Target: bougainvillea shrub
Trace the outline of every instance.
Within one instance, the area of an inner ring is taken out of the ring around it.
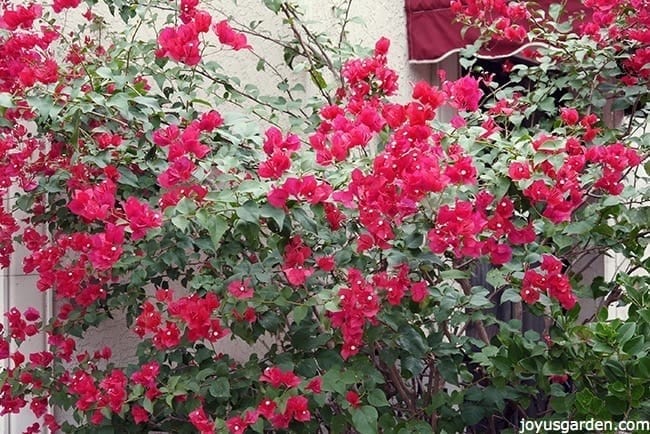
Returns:
[[[481,29],[483,37],[464,51],[465,77],[440,77],[439,87],[423,81],[401,90],[390,62],[390,42],[382,37],[370,51],[354,50],[346,41],[349,1],[334,8],[343,21],[336,36],[311,30],[296,5],[278,0],[259,2],[287,26],[280,37],[221,13],[219,2],[88,2],[57,0],[52,4],[4,3],[0,23],[0,180],[4,200],[0,214],[0,262],[7,268],[18,245],[26,250],[22,271],[38,275],[34,292],[52,295],[56,308],[51,320],[35,308],[8,310],[0,341],[0,414],[31,413],[36,421],[26,432],[129,433],[357,432],[361,433],[516,432],[522,419],[647,419],[650,411],[650,318],[648,268],[647,120],[650,71],[650,5],[644,0],[584,1],[584,12],[570,18],[559,3],[541,11],[534,3],[452,1],[460,19]],[[137,343],[129,366],[118,364],[109,347],[92,353],[83,346],[86,333],[113,317],[124,318]],[[539,43],[523,52],[526,62],[503,62],[501,83],[472,57],[481,43],[497,40]],[[257,87],[223,71],[218,62],[223,53],[253,60],[270,81]],[[617,258],[618,267],[606,277],[585,278],[590,263],[604,256]],[[224,352],[224,342],[237,338],[260,349],[247,358]],[[41,332],[47,339],[47,350],[28,354],[20,344]],[[275,43],[286,66],[271,63],[254,42]],[[630,307],[626,319],[608,319],[607,307],[620,302]],[[539,331],[521,326],[524,315],[543,319]],[[508,319],[495,314],[495,306],[513,306]],[[580,309],[590,299],[599,305],[593,315]],[[440,108],[455,112],[449,122],[437,119]],[[72,32],[66,19],[76,13],[80,23]],[[294,82],[295,74],[308,76],[308,84]]]

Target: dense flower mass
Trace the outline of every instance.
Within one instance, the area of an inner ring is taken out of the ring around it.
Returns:
[[[540,42],[497,68],[474,58],[462,60],[468,75],[439,74],[437,82],[419,81],[406,93],[390,64],[390,40],[381,37],[366,58],[348,58],[347,22],[317,33],[291,2],[261,1],[288,30],[277,38],[258,20],[247,25],[206,1],[136,3],[107,1],[108,11],[89,6],[77,31],[70,31],[65,16],[80,6],[80,0],[55,0],[50,4],[4,2],[0,20],[0,267],[34,276],[34,285],[12,301],[0,327],[0,416],[29,412],[36,420],[24,432],[198,432],[202,434],[327,430],[331,432],[516,432],[521,415],[572,419],[638,417],[648,405],[647,316],[647,253],[648,87],[650,80],[648,0],[584,1],[582,14],[575,15],[569,4],[540,9],[519,1],[453,0],[450,7],[489,44]],[[90,351],[87,338],[94,329],[119,323],[137,342],[131,353],[114,356],[110,346]],[[261,88],[245,83],[243,71],[228,72],[224,56],[249,56],[265,80]],[[626,258],[605,278],[587,278],[590,265],[613,253]],[[604,320],[608,304],[624,300],[631,305],[628,319]],[[582,298],[600,298],[603,309],[583,324]],[[55,299],[46,309],[26,306],[27,292]],[[245,354],[230,354],[229,339],[246,347]],[[105,24],[121,18],[126,26],[118,32]],[[69,421],[57,420],[59,409],[73,412]],[[139,29],[158,29],[152,41]],[[347,9],[332,9],[349,21]],[[276,43],[282,52],[266,53]]]

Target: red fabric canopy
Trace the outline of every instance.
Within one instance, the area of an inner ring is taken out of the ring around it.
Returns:
[[[409,57],[410,61],[431,62],[436,62],[474,42],[478,36],[478,30],[469,28],[463,39],[461,35],[462,24],[455,22],[456,14],[450,10],[450,0],[405,0]],[[536,45],[532,42],[525,45],[504,41],[496,41],[479,51],[478,56],[485,58],[496,58],[507,57],[517,53],[527,46]],[[565,14],[572,14],[584,8],[579,0],[568,0],[565,9]],[[549,4],[558,2],[558,0],[537,0],[541,7],[548,9]]]

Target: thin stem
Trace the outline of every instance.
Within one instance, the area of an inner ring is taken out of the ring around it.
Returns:
[[[331,73],[336,76],[338,72],[334,66],[328,54],[316,37],[302,21],[296,12],[295,8],[285,3],[284,5],[298,23],[307,36],[309,40],[313,42],[317,49],[316,51],[311,45],[307,46],[314,55],[318,55],[318,51],[319,52],[326,64]]]
[[[196,68],[196,72],[200,75],[212,81],[212,82],[220,84],[226,87],[230,90],[260,105],[270,108],[271,110],[280,112],[285,114],[293,118],[299,118],[299,116],[292,112],[288,110],[284,109],[280,109],[276,107],[269,103],[263,101],[258,98],[236,88],[230,83],[224,80],[214,77],[210,75],[206,72]],[[279,127],[281,126],[279,124],[268,119],[266,119],[260,116],[263,119]],[[232,101],[228,102],[238,105]]]
[[[346,27],[349,22],[349,14],[351,9],[352,1],[353,0],[348,0],[345,12],[344,14],[344,18],[342,23],[338,41],[337,46],[340,50],[343,42],[345,39]]]
[[[284,82],[286,83],[286,78],[282,75],[278,69],[267,60],[263,57],[253,51],[252,53],[258,60],[263,62],[265,66],[268,66],[275,76],[276,76]],[[291,91],[287,86],[285,92],[290,100],[295,102],[296,100]],[[309,117],[305,111],[300,107],[299,111],[305,118]]]
[[[316,76],[317,68],[310,52],[314,54],[313,50],[304,40],[300,32],[295,24],[294,14],[292,14],[291,9],[284,3],[282,7],[283,12],[291,29],[299,44],[302,48],[305,56],[310,66],[309,73],[321,94],[331,106],[332,102],[331,98],[319,84],[319,77]]]

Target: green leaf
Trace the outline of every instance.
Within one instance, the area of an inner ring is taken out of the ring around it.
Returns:
[[[148,398],[144,398],[142,403],[142,407],[146,410],[151,414],[155,413],[154,412],[154,409],[152,401]]]
[[[178,228],[181,232],[185,233],[190,223],[188,219],[186,217],[178,215],[171,218],[171,220],[172,224]]]
[[[560,14],[563,8],[563,5],[559,3],[552,3],[549,7],[548,14],[549,12],[549,17],[554,21],[558,21],[559,19]]]
[[[0,92],[0,107],[7,108],[13,107],[13,103],[12,96],[10,93],[4,92]]]
[[[503,291],[499,302],[504,303],[510,301],[510,302],[517,303],[521,302],[521,297],[520,293],[516,290],[512,288],[508,288]]]
[[[542,374],[547,376],[554,375],[561,375],[566,373],[566,366],[564,362],[560,360],[554,359],[556,360],[549,360],[544,363],[542,370]]]
[[[110,97],[106,103],[107,107],[111,107],[117,109],[122,117],[130,121],[133,117],[129,111],[129,98],[127,94],[123,93],[116,93]]]
[[[614,415],[623,415],[626,411],[628,406],[626,401],[619,398],[615,396],[607,396],[604,400],[604,404],[608,411],[609,412]]]
[[[380,389],[373,389],[368,393],[367,398],[367,402],[371,405],[375,407],[382,407],[389,406],[389,402],[387,400],[384,392]]]
[[[636,324],[629,322],[624,324],[617,330],[618,334],[617,341],[622,345],[629,341],[633,336],[636,330]]]
[[[271,332],[274,332],[278,330],[281,324],[281,320],[279,316],[274,312],[268,311],[259,318],[259,324],[265,329]]]
[[[373,407],[366,405],[352,411],[352,422],[356,430],[361,434],[378,434],[378,426],[377,422],[378,416],[377,410]]]
[[[421,374],[425,366],[423,361],[421,357],[406,356],[401,360],[402,366],[404,369],[413,375],[414,378]]]
[[[196,214],[196,220],[199,225],[208,231],[215,250],[219,248],[220,242],[224,234],[225,234],[229,227],[228,221],[220,215],[210,215],[206,209],[200,209]]]
[[[572,398],[565,396],[552,396],[550,400],[550,405],[553,410],[558,413],[565,413],[570,410],[572,402]]]
[[[319,71],[315,70],[311,70],[310,73],[312,80],[318,87],[320,89],[324,89],[328,86],[323,76]]]
[[[334,392],[340,395],[345,394],[347,387],[345,383],[341,381],[340,374],[341,374],[339,370],[329,369],[322,377],[323,382],[322,385],[323,390],[330,392]]]
[[[461,417],[463,421],[467,426],[476,424],[481,421],[484,416],[485,412],[483,407],[478,405],[464,403],[464,404],[461,408]]]
[[[631,339],[624,344],[622,348],[623,352],[630,355],[635,355],[643,350],[645,342],[644,340],[644,336],[636,336]]]
[[[510,179],[506,177],[499,177],[494,181],[496,181],[495,186],[493,193],[495,198],[499,199],[506,195],[510,187],[511,183]]]
[[[186,197],[183,197],[177,204],[175,208],[176,211],[180,214],[186,215],[194,213],[196,210],[196,204],[193,200]]]
[[[578,221],[568,224],[563,232],[568,235],[579,235],[584,234],[588,232],[593,229],[594,225],[588,221]]]
[[[603,367],[605,374],[610,382],[614,382],[618,380],[625,379],[626,375],[625,368],[622,363],[616,360],[612,359],[608,359],[603,363]]]
[[[260,214],[262,217],[269,218],[273,219],[279,228],[283,228],[285,217],[285,212],[283,209],[274,207],[268,204],[264,204],[260,210]]]
[[[229,398],[231,395],[230,388],[230,384],[227,377],[219,377],[210,385],[209,390],[210,395],[216,398]]]
[[[634,366],[635,374],[636,377],[645,379],[650,378],[650,356],[646,356],[639,359]]]
[[[296,324],[300,324],[302,321],[307,315],[309,311],[309,306],[303,305],[301,305],[296,307],[293,311],[293,318]]]
[[[138,96],[132,99],[132,100],[137,103],[145,106],[152,109],[155,113],[156,112],[160,110],[160,106],[158,101],[156,98],[143,96]]]
[[[505,278],[506,274],[503,269],[496,268],[492,268],[494,269],[489,270],[486,276],[486,280],[489,284],[495,288],[499,288],[507,284],[507,282]]]
[[[576,241],[573,237],[564,235],[562,234],[558,234],[553,237],[553,240],[560,250],[570,247],[575,245]]]
[[[408,326],[404,326],[399,329],[397,343],[400,347],[416,358],[420,358],[428,351],[428,347],[424,338],[415,328]]]
[[[643,308],[638,311],[639,316],[645,323],[650,324],[650,308]]]
[[[237,208],[236,213],[238,217],[242,220],[250,223],[259,224],[260,209],[257,203],[253,201],[248,201],[241,206],[242,207]]]
[[[309,232],[316,234],[318,233],[318,227],[316,223],[311,216],[309,216],[305,210],[301,208],[296,208],[291,211],[293,211],[292,215],[295,221],[301,225],[303,229]]]
[[[440,273],[441,278],[445,280],[460,280],[470,278],[469,273],[460,270],[452,269],[450,270],[445,270]]]
[[[118,169],[120,176],[118,179],[118,183],[139,189],[142,188],[142,181],[138,179],[138,178],[131,170],[121,165]]]

